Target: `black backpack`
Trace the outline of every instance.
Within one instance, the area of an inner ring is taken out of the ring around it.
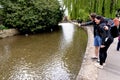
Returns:
[[[119,32],[117,28],[114,24],[114,21],[113,20],[109,18],[106,18],[104,19],[108,27],[110,27],[110,32],[112,37],[115,38],[119,36]]]

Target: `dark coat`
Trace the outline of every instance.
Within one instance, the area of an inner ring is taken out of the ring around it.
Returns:
[[[110,39],[112,40],[113,39],[110,32],[110,28],[107,29],[109,30],[105,30],[105,28],[104,28],[106,25],[107,24],[103,22],[97,25],[98,28],[97,29],[98,33],[100,36],[102,40],[102,45],[104,45],[107,40]]]

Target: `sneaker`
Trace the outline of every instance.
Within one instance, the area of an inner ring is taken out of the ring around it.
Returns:
[[[103,66],[106,66],[106,63],[103,63]]]
[[[98,58],[97,63],[100,63],[100,60]]]
[[[95,66],[98,68],[103,69],[103,65],[98,64],[100,63],[95,63]]]
[[[90,59],[99,59],[97,57],[93,57]]]

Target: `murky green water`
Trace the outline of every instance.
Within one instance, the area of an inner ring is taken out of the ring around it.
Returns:
[[[62,28],[62,30],[49,33],[40,34],[27,36],[16,36],[3,39],[0,40],[0,80],[75,80],[80,68],[82,57],[84,53],[87,41],[87,39],[86,32],[85,32],[79,28],[77,28],[70,24],[66,24],[66,22]]]

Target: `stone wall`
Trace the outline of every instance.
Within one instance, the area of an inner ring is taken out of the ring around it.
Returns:
[[[82,65],[79,72],[78,76],[77,76],[76,80],[97,80],[98,74],[98,70],[96,66],[94,65],[95,63],[95,61],[92,61],[91,58],[94,54],[94,50],[95,52],[93,42],[94,42],[93,31],[93,27],[86,27],[85,29],[87,30],[88,36],[88,41],[86,50],[83,60]]]
[[[0,30],[0,39],[7,37],[12,36],[19,34],[19,32],[15,29],[8,29],[4,30]]]

